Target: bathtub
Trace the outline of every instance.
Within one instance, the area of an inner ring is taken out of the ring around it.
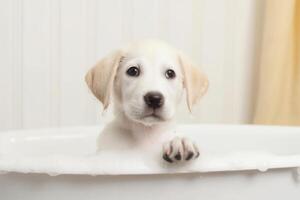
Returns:
[[[293,127],[233,125],[181,125],[178,130],[197,142],[201,151],[199,159],[189,164],[171,165],[163,161],[159,162],[151,156],[146,156],[140,152],[129,151],[117,152],[104,152],[100,155],[95,153],[95,138],[102,128],[101,126],[35,130],[0,132],[0,199],[20,199],[24,200],[45,199],[131,199],[193,199],[226,200],[241,199],[245,200],[262,199],[280,200],[285,199],[294,200],[300,200],[300,128]]]

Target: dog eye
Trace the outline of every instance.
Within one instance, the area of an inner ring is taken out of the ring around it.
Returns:
[[[129,68],[126,73],[127,73],[127,75],[131,76],[135,76],[136,77],[140,75],[140,69],[138,67],[134,66],[133,66]]]
[[[175,70],[169,69],[168,69],[165,74],[166,78],[168,79],[172,79],[176,77],[176,75],[174,71]]]

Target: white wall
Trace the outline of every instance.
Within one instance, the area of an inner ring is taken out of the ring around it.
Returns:
[[[83,80],[85,72],[100,58],[111,50],[130,40],[147,37],[156,37],[166,40],[186,52],[200,64],[209,77],[210,83],[209,92],[203,100],[195,109],[191,118],[185,110],[179,116],[180,122],[227,123],[249,123],[253,103],[252,96],[255,68],[257,60],[262,10],[262,0],[187,0],[183,1],[165,0],[38,0],[0,0],[0,130],[19,128],[31,128],[70,125],[87,125],[100,123],[100,106],[88,91]]]

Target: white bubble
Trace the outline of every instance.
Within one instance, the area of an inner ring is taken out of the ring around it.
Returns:
[[[58,176],[60,174],[56,172],[49,172],[48,175],[51,176]]]
[[[266,172],[269,168],[267,163],[262,163],[258,168],[259,171],[262,172]]]

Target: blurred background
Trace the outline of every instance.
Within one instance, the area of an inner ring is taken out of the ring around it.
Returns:
[[[190,55],[207,75],[210,81],[210,87],[207,94],[194,109],[191,116],[183,103],[178,114],[178,121],[182,123],[238,123],[283,124],[295,125],[300,124],[300,89],[299,84],[300,68],[300,39],[299,0],[187,0],[183,1],[177,0],[0,0],[0,130],[49,127],[92,125],[103,123],[112,116],[108,112],[101,115],[101,105],[89,92],[84,81],[84,75],[98,60],[109,52],[133,40],[147,38],[158,38],[166,41]]]

